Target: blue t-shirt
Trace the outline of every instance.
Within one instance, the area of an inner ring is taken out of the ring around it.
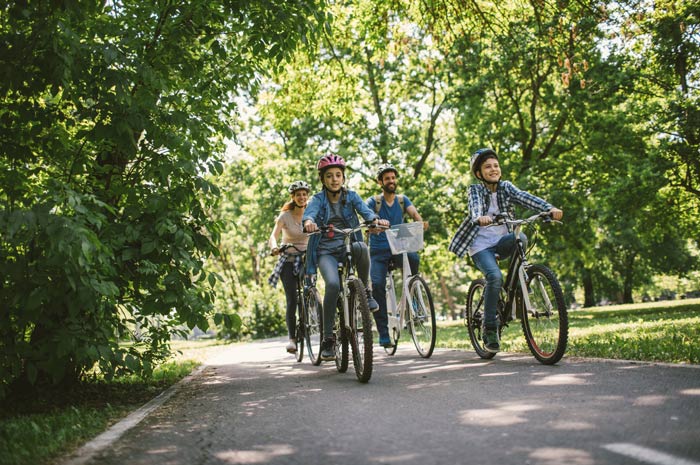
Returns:
[[[396,194],[394,201],[391,207],[388,206],[382,194],[381,199],[381,206],[378,214],[380,219],[384,219],[389,221],[391,225],[402,224],[403,222],[403,212],[398,197],[400,194]],[[370,234],[370,248],[378,250],[389,250],[390,248],[388,241],[384,232],[377,234]],[[373,195],[366,202],[369,207],[372,211],[376,211],[375,207],[376,203]],[[407,209],[412,204],[408,197],[404,195],[404,209]]]

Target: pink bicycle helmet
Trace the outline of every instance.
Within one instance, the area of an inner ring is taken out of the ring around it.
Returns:
[[[318,161],[317,165],[317,169],[321,175],[328,167],[338,167],[344,171],[346,166],[345,162],[343,158],[333,153],[328,153],[330,154],[325,155]]]

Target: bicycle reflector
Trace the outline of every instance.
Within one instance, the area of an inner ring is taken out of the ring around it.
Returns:
[[[326,234],[327,238],[332,239],[334,236],[334,228],[333,224],[331,224],[328,226],[328,230]]]

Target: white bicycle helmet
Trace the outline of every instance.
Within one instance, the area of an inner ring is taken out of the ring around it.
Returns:
[[[309,184],[302,180],[298,180],[293,182],[288,186],[288,190],[290,194],[292,194],[298,190],[299,190],[303,189],[310,193],[310,188]]]

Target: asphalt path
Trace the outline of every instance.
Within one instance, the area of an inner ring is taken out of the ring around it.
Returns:
[[[575,465],[616,464],[700,465],[700,367],[565,358],[555,366],[543,366],[529,355],[499,354],[491,361],[483,361],[470,350],[436,350],[431,359],[421,359],[410,345],[401,346],[393,358],[376,348],[374,373],[368,385],[357,382],[351,362],[348,372],[340,375],[331,362],[315,368],[305,359],[301,364],[285,353],[283,340],[232,346],[211,359],[197,375],[173,391],[173,395],[110,444],[81,457],[73,457],[74,463],[105,464],[301,464],[305,465],[384,464],[492,464]]]

